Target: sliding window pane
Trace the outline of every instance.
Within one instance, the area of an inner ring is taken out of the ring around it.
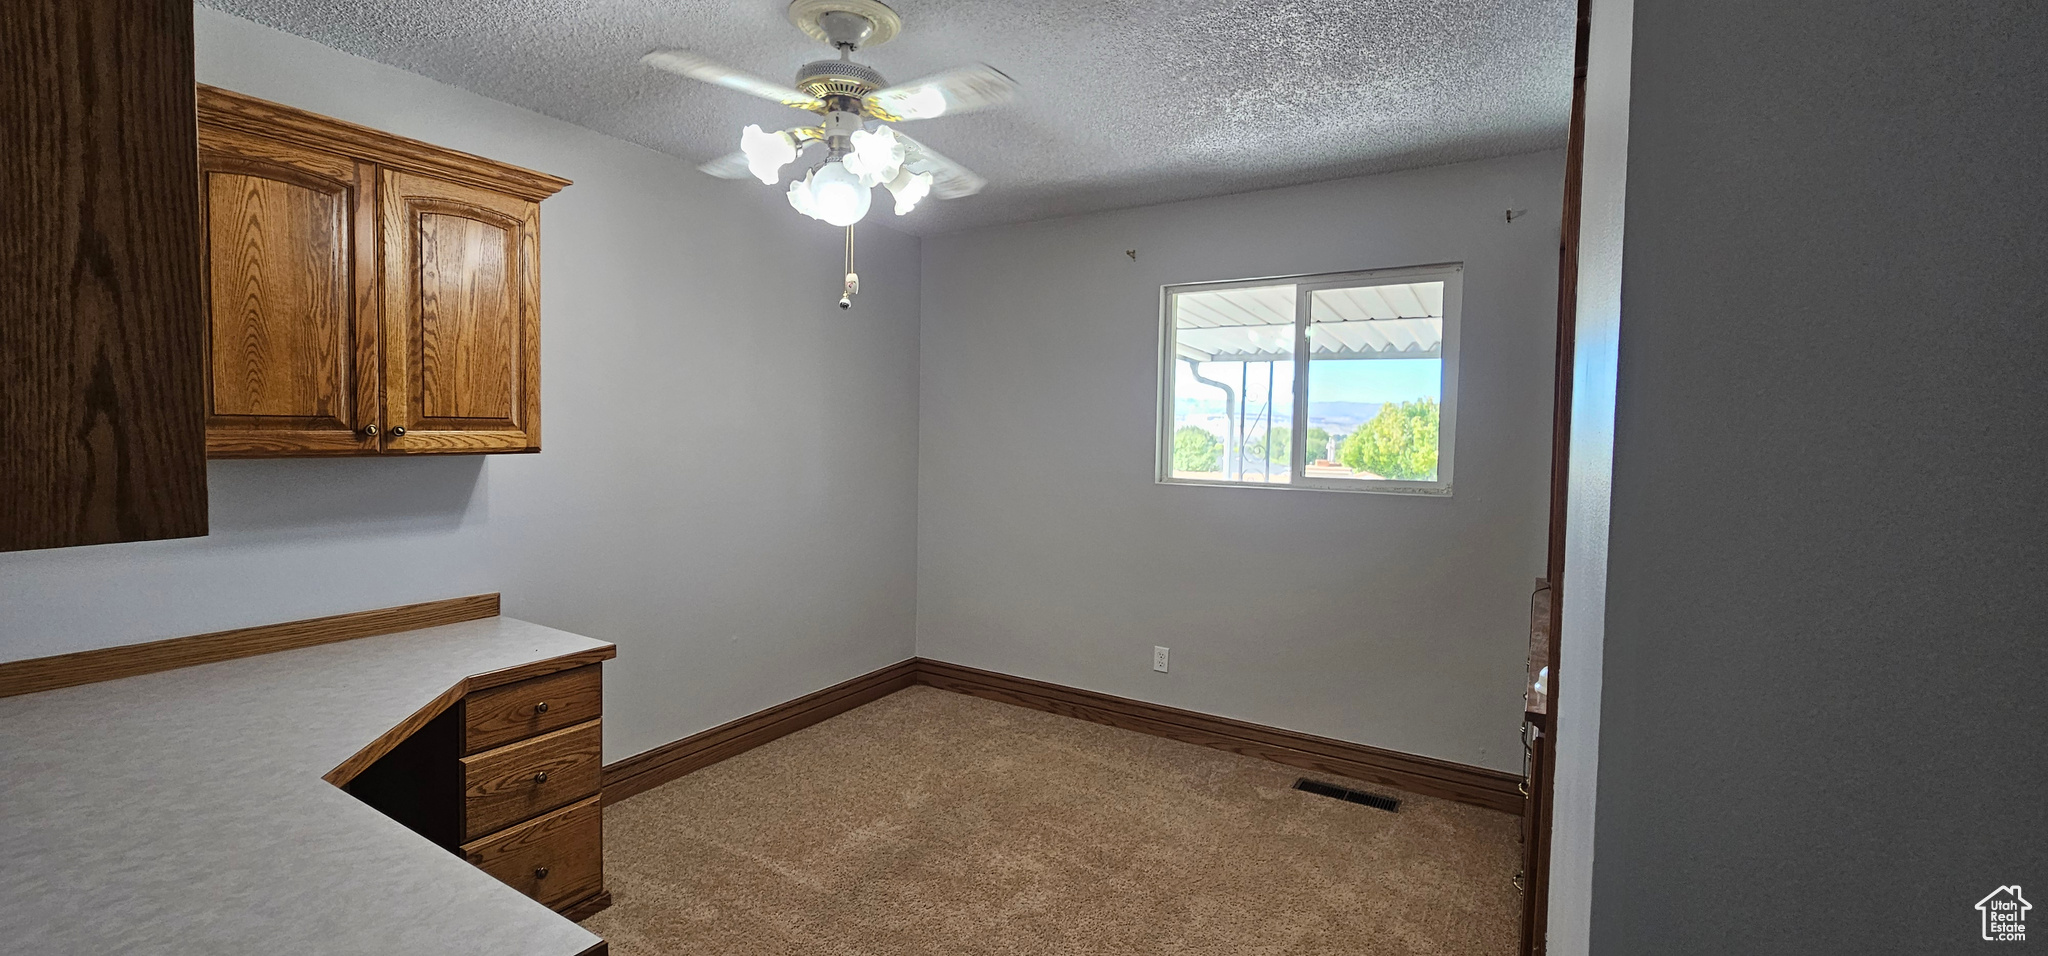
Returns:
[[[1269,483],[1287,483],[1290,479],[1290,452],[1294,398],[1295,288],[1294,284],[1177,292],[1172,296],[1173,372],[1170,400],[1170,459],[1166,473],[1175,480]]]
[[[1305,478],[1356,481],[1438,482],[1443,395],[1444,281],[1315,288],[1308,292],[1310,357],[1307,391],[1307,446]]]

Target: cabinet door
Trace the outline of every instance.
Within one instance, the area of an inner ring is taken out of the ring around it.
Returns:
[[[374,260],[359,263],[358,237],[370,214],[358,200],[371,169],[347,158],[269,141],[233,131],[207,129],[201,133],[201,210],[209,342],[207,402],[208,453],[213,457],[375,453],[379,446],[371,427],[378,419]]]
[[[380,171],[383,222],[386,450],[404,453],[539,451],[537,202],[388,169]]]

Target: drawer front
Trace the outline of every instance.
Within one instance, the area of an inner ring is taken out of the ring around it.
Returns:
[[[592,797],[462,847],[468,860],[486,872],[553,909],[577,902],[603,890],[600,798]]]
[[[596,720],[463,758],[465,839],[472,840],[598,793],[601,785],[601,722]]]
[[[593,664],[469,694],[464,700],[464,754],[474,754],[501,745],[600,718],[601,714],[601,666]]]

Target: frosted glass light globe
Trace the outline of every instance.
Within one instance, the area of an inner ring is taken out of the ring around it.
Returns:
[[[871,202],[871,189],[862,183],[859,176],[846,169],[842,162],[834,160],[823,167],[811,177],[811,203],[817,217],[834,226],[849,226],[861,220],[869,210]]]
[[[742,132],[742,151],[748,161],[749,171],[764,184],[772,185],[777,182],[782,167],[795,159],[798,153],[794,140],[787,132],[765,132],[757,125],[749,125]]]

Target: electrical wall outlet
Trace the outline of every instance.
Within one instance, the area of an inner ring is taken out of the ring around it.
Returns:
[[[1169,648],[1162,646],[1155,646],[1153,656],[1153,669],[1158,672],[1164,673],[1169,671]]]

